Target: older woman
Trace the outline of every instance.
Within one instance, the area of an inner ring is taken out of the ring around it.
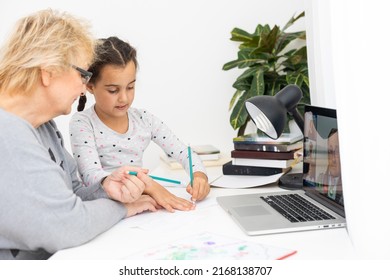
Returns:
[[[52,119],[57,116],[70,113],[72,103],[84,92],[91,73],[86,71],[93,58],[94,40],[90,35],[87,24],[71,15],[50,10],[44,10],[21,19],[5,45],[1,50],[0,61],[0,168],[0,259],[46,259],[58,250],[82,244],[108,229],[123,218],[148,210],[155,211],[156,203],[151,197],[141,195],[152,182],[142,169],[135,167],[122,167],[92,186],[85,187],[79,180],[75,163],[71,155],[64,149],[62,137]],[[127,175],[128,171],[137,171],[137,177]]]

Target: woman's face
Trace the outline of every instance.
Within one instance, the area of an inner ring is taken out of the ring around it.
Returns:
[[[48,94],[47,100],[50,104],[50,108],[54,111],[54,116],[65,115],[70,113],[72,108],[72,104],[78,99],[81,94],[86,92],[86,85],[82,76],[80,72],[73,67],[64,72],[56,74],[52,73],[52,81],[50,84],[50,90],[51,94]],[[84,63],[76,66],[80,68],[86,69],[88,64]]]
[[[94,95],[96,103],[95,106],[95,110],[99,117],[106,119],[111,119],[120,118],[126,116],[127,118],[127,111],[132,104],[134,99],[136,74],[136,68],[134,62],[130,61],[125,67],[113,65],[107,65],[102,68],[99,79],[93,84],[89,84],[88,90]]]

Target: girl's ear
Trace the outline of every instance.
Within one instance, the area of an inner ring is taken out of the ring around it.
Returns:
[[[92,83],[88,83],[86,86],[87,89],[89,93],[94,94],[94,85]]]

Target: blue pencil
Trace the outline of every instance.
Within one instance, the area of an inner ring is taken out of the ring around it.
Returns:
[[[192,188],[193,185],[193,175],[192,160],[192,155],[191,148],[192,147],[188,146],[188,154],[189,162],[190,178],[190,182]]]
[[[148,176],[152,178],[152,179],[157,180],[173,183],[177,184],[181,184],[181,182],[179,181],[166,178],[150,175]],[[128,174],[136,176],[137,174],[137,172],[131,171],[129,171]]]

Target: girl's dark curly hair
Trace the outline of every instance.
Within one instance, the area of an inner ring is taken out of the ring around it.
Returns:
[[[95,50],[95,57],[93,62],[89,67],[88,71],[92,72],[93,74],[89,82],[93,84],[100,78],[100,73],[104,66],[109,65],[113,65],[126,67],[127,64],[132,61],[135,65],[136,69],[138,68],[138,63],[136,57],[136,50],[128,43],[123,41],[116,37],[110,37],[105,39],[99,39],[96,45]],[[87,99],[85,95],[79,97],[79,103],[77,109],[79,111],[83,111],[86,103]]]

